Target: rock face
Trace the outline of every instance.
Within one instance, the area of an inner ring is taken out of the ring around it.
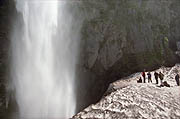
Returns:
[[[144,119],[163,118],[169,119],[174,118],[180,118],[180,91],[179,93],[180,88],[176,83],[174,78],[176,74],[180,72],[180,65],[177,65],[171,68],[160,68],[157,72],[161,71],[165,76],[164,78],[165,82],[166,80],[171,87],[159,87],[160,84],[157,85],[153,75],[152,79],[153,83],[141,83],[137,84],[136,82],[139,78],[141,74],[142,73],[139,73],[118,81],[111,84],[111,87],[105,96],[96,104],[94,104],[90,106],[72,118],[75,119],[125,119],[123,118],[129,119],[142,118]],[[152,75],[155,72],[151,72]],[[113,89],[114,91],[111,90]],[[111,91],[113,92],[108,92]]]
[[[174,23],[174,20],[177,16],[178,12],[173,10],[172,6],[180,3],[175,1],[158,1],[150,0],[142,1],[137,0],[133,1],[129,0],[128,1],[122,0],[114,0],[112,1],[105,0],[101,1],[91,1],[83,3],[86,9],[91,9],[85,14],[90,14],[90,18],[88,16],[84,23],[84,29],[82,29],[82,40],[84,40],[84,45],[83,43],[85,53],[82,53],[84,56],[83,60],[85,65],[88,69],[98,70],[97,74],[101,74],[108,71],[113,69],[116,73],[117,70],[122,70],[122,68],[127,71],[135,71],[139,69],[147,68],[151,68],[158,65],[169,64],[173,63],[174,58],[173,53],[169,47],[171,41],[175,39],[179,39],[178,35],[180,31],[171,31]],[[173,29],[179,29],[175,24]],[[125,73],[120,75],[125,75],[128,73],[124,72]],[[171,57],[171,61],[170,59],[166,57]],[[132,68],[134,65],[137,67]],[[179,23],[177,20],[177,24]]]
[[[13,4],[12,0],[0,0],[0,119],[5,108],[5,100],[6,90],[5,83],[8,81],[6,80],[10,77],[7,76],[8,72],[9,55],[10,35],[11,23],[13,12]]]
[[[177,49],[176,42],[180,40],[180,31],[179,27],[180,21],[179,17],[180,15],[180,2],[176,0],[144,0],[99,0],[89,0],[81,3],[82,8],[81,9],[84,13],[85,18],[84,23],[82,30],[81,48],[80,59],[80,64],[82,68],[82,72],[86,72],[81,75],[81,83],[83,83],[79,85],[80,88],[83,84],[87,91],[86,93],[81,90],[78,91],[80,96],[88,94],[90,94],[85,100],[91,99],[100,99],[100,94],[102,95],[109,83],[135,72],[141,71],[144,69],[151,70],[159,67],[162,65],[171,66],[179,61],[175,53]]]

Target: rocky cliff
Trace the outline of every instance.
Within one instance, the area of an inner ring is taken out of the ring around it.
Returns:
[[[9,51],[10,39],[11,25],[12,20],[13,22],[13,17],[14,6],[14,2],[11,0],[0,0],[0,114],[0,118],[4,118],[2,117],[1,116],[3,115],[5,107],[6,89],[6,83],[9,77],[8,78],[9,62]]]
[[[81,57],[80,64],[83,69],[85,77],[79,82],[86,82],[80,85],[85,85],[87,95],[86,101],[90,98],[96,99],[100,98],[110,82],[117,80],[122,77],[130,74],[136,72],[144,70],[142,69],[151,70],[157,68],[162,65],[171,66],[176,62],[178,62],[178,58],[175,54],[176,49],[177,51],[176,43],[180,38],[180,31],[179,27],[180,21],[179,17],[180,15],[180,2],[176,0],[118,0],[98,0],[89,0],[82,2],[81,9],[84,13],[85,18],[82,30],[82,40],[81,38],[82,47],[80,55]],[[90,103],[94,102],[92,99]],[[80,90],[79,92],[84,92]],[[82,96],[82,93],[79,94]]]
[[[101,74],[110,70],[113,72],[117,72],[117,70],[125,70],[125,72],[121,71],[121,75],[125,75],[129,72],[138,70],[146,68],[146,69],[150,69],[156,66],[164,65],[173,64],[175,60],[173,50],[177,49],[176,48],[176,41],[179,40],[179,24],[180,20],[178,19],[179,15],[178,8],[180,2],[175,0],[159,0],[161,1],[149,0],[144,1],[142,0],[133,0],[135,1],[127,0],[111,0],[113,1],[103,0],[99,1],[93,0],[95,1],[84,2],[83,5],[86,12],[87,17],[85,20],[84,25],[82,31],[82,41],[84,46],[82,55],[84,56],[83,58],[84,64],[87,69],[91,69],[98,74]]]

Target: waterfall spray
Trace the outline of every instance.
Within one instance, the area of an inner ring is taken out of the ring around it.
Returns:
[[[17,20],[15,24],[14,31],[12,37],[12,61],[11,74],[16,93],[16,98],[18,105],[21,118],[44,118],[42,119],[51,118],[68,118],[72,116],[75,112],[75,108],[76,102],[74,89],[75,71],[75,66],[77,59],[77,53],[78,41],[76,41],[77,37],[77,30],[75,33],[72,29],[73,19],[67,8],[67,5],[65,1],[51,0],[53,1],[48,0],[44,1],[36,0],[16,0],[16,7],[19,14],[21,20]],[[19,26],[16,24],[21,24]]]

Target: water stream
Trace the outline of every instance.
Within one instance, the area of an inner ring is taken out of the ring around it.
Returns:
[[[16,20],[14,31],[12,37],[12,56],[11,75],[16,93],[15,94],[18,107],[20,115],[20,118],[39,119],[68,118],[75,114],[76,102],[74,85],[75,79],[75,67],[77,59],[77,51],[78,43],[74,40],[76,40],[77,36],[72,36],[72,34],[77,34],[72,29],[73,19],[67,8],[67,5],[65,1],[51,0],[16,0],[16,8],[20,15],[19,16],[21,20]]]

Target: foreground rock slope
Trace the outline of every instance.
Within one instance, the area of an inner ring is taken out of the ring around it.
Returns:
[[[105,96],[96,104],[91,105],[75,116],[72,118],[77,119],[111,119],[120,119],[129,118],[127,119],[140,118],[146,119],[159,118],[167,119],[174,118],[180,118],[180,87],[176,85],[176,83],[174,79],[175,76],[177,71],[180,72],[180,65],[178,64],[173,67],[169,68],[170,67],[163,67],[157,70],[158,72],[160,71],[165,74],[164,81],[167,81],[170,86],[172,87],[162,87],[158,86],[161,84],[155,84],[155,81],[154,76],[152,77],[153,83],[136,83],[141,74],[139,73],[134,74],[128,77],[115,82],[111,84]],[[155,71],[151,72],[153,74],[154,72]]]

